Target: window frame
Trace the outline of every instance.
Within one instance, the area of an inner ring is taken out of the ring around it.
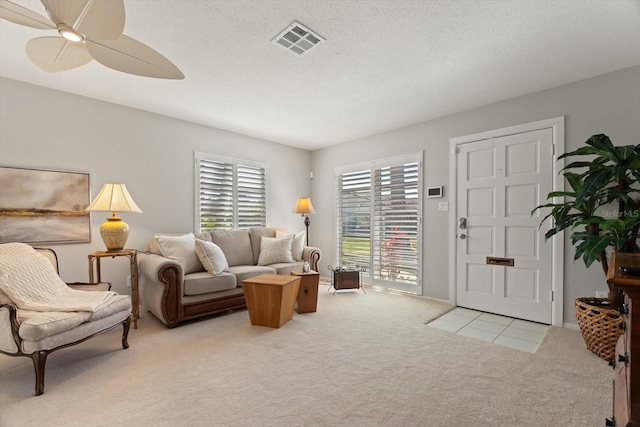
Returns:
[[[213,229],[234,230],[246,228],[253,226],[266,226],[268,218],[268,211],[267,207],[269,190],[268,187],[268,163],[250,160],[195,151],[194,156],[194,229],[197,232],[203,232],[201,218],[202,201],[201,194],[201,161],[219,163],[231,169],[231,207],[231,227],[212,227],[203,229],[205,232]],[[240,211],[239,199],[240,195],[239,188],[239,168],[247,168],[262,169],[263,179],[262,185],[264,190],[262,194],[264,209],[264,214],[261,222],[243,226],[242,215]]]
[[[334,201],[335,205],[334,247],[336,251],[336,264],[341,267],[342,257],[342,241],[345,215],[341,213],[341,177],[347,174],[352,174],[369,172],[370,197],[368,209],[369,215],[369,228],[368,235],[371,243],[369,249],[369,259],[366,271],[362,273],[372,285],[390,289],[422,295],[422,243],[424,238],[423,233],[423,206],[425,198],[423,192],[423,151],[415,153],[347,165],[334,167],[335,193]],[[417,199],[416,206],[417,210],[416,219],[416,280],[414,284],[405,281],[389,280],[382,277],[379,271],[381,241],[379,235],[380,229],[376,230],[380,220],[376,215],[380,210],[381,205],[378,201],[381,189],[377,184],[377,173],[386,168],[393,168],[417,162]],[[347,267],[354,267],[349,263]]]

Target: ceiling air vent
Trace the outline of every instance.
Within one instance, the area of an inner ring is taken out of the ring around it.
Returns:
[[[295,21],[275,37],[272,42],[289,51],[299,56],[303,56],[314,47],[322,44],[325,40],[323,37],[296,21]]]

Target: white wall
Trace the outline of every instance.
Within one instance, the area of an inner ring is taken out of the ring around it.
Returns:
[[[284,226],[292,232],[305,229],[301,217],[291,213],[297,197],[309,195],[310,152],[192,123],[0,77],[0,166],[89,172],[92,196],[96,196],[104,182],[124,182],[143,214],[122,213],[121,217],[131,226],[127,247],[141,249],[152,234],[189,232],[194,230],[194,151],[198,151],[264,162],[268,163],[268,225]],[[105,212],[92,213],[92,243],[81,244],[48,245],[58,252],[62,278],[66,281],[88,281],[87,253],[105,249],[99,233],[99,226],[109,214]],[[126,258],[108,259],[102,259],[102,279],[112,282],[116,291],[127,292],[125,287],[128,265]]]
[[[159,232],[184,232],[193,230],[193,152],[198,151],[268,162],[270,181],[268,225],[282,225],[295,232],[304,228],[301,218],[290,213],[297,196],[310,194],[318,214],[311,216],[310,243],[323,251],[320,273],[327,276],[327,264],[335,264],[333,171],[335,166],[425,150],[424,186],[445,185],[445,199],[424,199],[423,291],[426,296],[448,299],[448,212],[438,212],[438,202],[449,200],[449,138],[560,116],[566,116],[566,150],[574,150],[594,133],[606,133],[617,144],[640,144],[640,66],[613,73],[361,139],[310,153],[306,151],[162,116],[6,79],[0,77],[0,165],[90,172],[93,196],[106,181],[125,182],[144,214],[122,214],[132,229],[127,247],[141,249],[151,234]],[[587,270],[581,262],[573,263],[573,249],[567,241],[565,248],[565,322],[575,323],[572,300],[606,289],[599,265]],[[89,244],[53,245],[61,259],[61,275],[66,281],[87,281],[87,256],[89,252],[104,249],[98,230],[103,218],[95,212],[92,219],[93,241]],[[127,268],[123,259],[103,261],[103,278],[113,282],[116,290],[123,291]],[[309,183],[308,173],[314,171],[314,179]]]
[[[312,219],[313,244],[323,249],[321,272],[326,275],[327,264],[335,265],[334,182],[333,175],[335,166],[354,163],[424,150],[424,187],[445,185],[445,197],[441,199],[424,199],[423,267],[423,294],[434,298],[448,299],[449,284],[448,269],[448,255],[449,235],[448,212],[438,212],[438,202],[448,201],[451,190],[448,186],[449,168],[449,138],[456,137],[559,116],[565,116],[565,137],[566,151],[572,151],[579,147],[593,134],[606,133],[616,145],[640,144],[640,67],[634,67],[594,78],[513,99],[353,141],[312,152],[312,169],[315,175],[312,184],[312,197],[317,213]],[[581,261],[573,262],[574,249],[567,238],[565,245],[565,269],[564,322],[574,323],[573,302],[576,297],[595,296],[595,290],[607,290],[599,263],[587,270]]]

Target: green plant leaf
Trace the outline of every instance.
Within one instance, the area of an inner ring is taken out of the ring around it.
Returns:
[[[582,258],[586,266],[588,267],[592,265],[594,261],[599,260],[600,256],[611,243],[609,236],[595,236],[589,233],[575,233],[571,235],[572,242],[576,248],[576,253],[573,260],[576,260]]]
[[[598,154],[597,150],[591,147],[580,147],[580,148],[572,152],[566,153],[558,157],[558,159],[560,159],[573,156]]]
[[[618,152],[619,158],[622,160],[626,160],[630,158],[633,154],[635,150],[635,146],[631,145],[626,145],[628,146],[621,146],[615,147]]]
[[[582,186],[583,182],[583,180],[581,176],[577,174],[569,172],[565,172],[564,175],[571,188],[572,188],[576,193],[581,186]]]
[[[584,161],[577,161],[569,164],[564,167],[560,172],[572,169],[583,168],[587,167],[587,168],[592,166],[592,162]]]
[[[575,259],[582,258],[587,266],[604,256],[607,246],[626,251],[640,251],[638,240],[640,229],[640,185],[640,144],[636,145],[614,146],[606,134],[595,134],[586,141],[585,145],[571,152],[563,154],[558,158],[579,157],[586,157],[570,162],[561,172],[572,191],[552,191],[547,195],[547,199],[562,198],[562,202],[542,204],[532,211],[532,215],[537,209],[545,209],[545,215],[540,222],[540,226],[549,219],[553,220],[553,225],[545,234],[545,240],[567,229],[575,229],[571,236],[571,241],[576,250]]]
[[[617,161],[616,160],[618,153],[616,149],[613,145],[608,136],[604,134],[597,134],[589,138],[585,143],[591,146],[597,150],[597,154],[601,156],[609,158],[613,161]]]
[[[611,179],[611,170],[603,169],[585,177],[582,187],[577,191],[576,202],[578,204],[583,203],[586,199],[595,197],[598,198],[600,189],[607,185]]]

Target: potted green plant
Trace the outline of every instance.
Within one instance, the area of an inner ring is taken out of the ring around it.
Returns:
[[[640,206],[638,194],[640,190],[640,145],[614,146],[607,135],[597,134],[588,139],[585,146],[571,152],[563,154],[560,158],[577,158],[561,171],[571,190],[550,192],[547,200],[557,197],[564,197],[563,203],[549,203],[538,206],[534,210],[550,208],[550,212],[542,219],[541,224],[549,219],[553,219],[553,226],[545,235],[546,240],[568,229],[572,231],[570,238],[576,250],[574,260],[582,259],[585,265],[589,268],[595,261],[599,261],[606,277],[609,267],[609,256],[613,251],[635,253],[640,252],[637,240],[640,227]],[[609,284],[609,300],[592,299],[588,303],[599,305],[600,312],[608,308],[613,311],[621,305],[620,296]],[[614,317],[613,313],[607,313],[608,317]],[[578,299],[576,303],[585,301]]]

